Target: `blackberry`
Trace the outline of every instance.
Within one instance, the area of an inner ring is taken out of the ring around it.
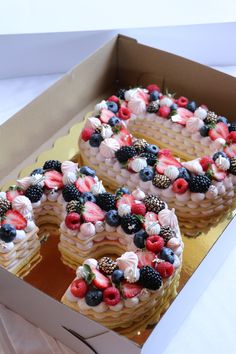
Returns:
[[[121,219],[121,226],[125,233],[129,234],[133,234],[137,232],[141,229],[142,225],[141,221],[140,220],[136,215],[129,214],[124,216]]]
[[[115,152],[115,155],[118,161],[121,163],[127,162],[127,160],[137,155],[137,153],[134,147],[130,146],[124,146]]]
[[[153,179],[152,182],[154,186],[160,189],[165,189],[169,187],[171,183],[171,182],[170,178],[164,175],[159,174],[155,174]]]
[[[34,169],[31,173],[30,176],[34,176],[36,174],[43,174],[44,172],[43,168],[38,168]]]
[[[153,154],[148,152],[145,152],[141,154],[140,157],[142,157],[146,158],[147,164],[151,166],[154,166],[157,161],[157,156]]]
[[[98,266],[100,271],[105,274],[107,275],[111,275],[116,268],[117,270],[117,263],[110,258],[108,257],[102,257],[98,262]]]
[[[146,148],[148,145],[147,141],[144,139],[137,139],[133,144],[133,146],[137,152],[137,154],[141,154],[141,153],[145,152]]]
[[[188,183],[189,183],[189,188],[191,192],[199,193],[203,193],[207,192],[208,189],[211,184],[211,180],[207,176],[203,175],[199,175],[191,177]]]
[[[83,203],[79,200],[72,200],[67,204],[66,209],[67,213],[75,212],[80,214],[83,206]]]
[[[147,110],[147,112],[150,113],[156,113],[158,111],[159,107],[159,106],[158,102],[154,101],[153,101],[148,105]]]
[[[100,205],[100,208],[106,211],[108,211],[114,209],[115,209],[116,205],[115,204],[115,196],[110,193],[101,193],[96,196],[96,202],[99,207]]]
[[[232,157],[231,159],[230,157],[230,165],[229,172],[233,174],[234,175],[236,175],[236,157]]]
[[[158,272],[151,267],[149,266],[145,266],[140,269],[140,276],[139,281],[141,285],[148,289],[153,290],[157,290],[161,287],[162,283],[162,278],[159,272]]]
[[[160,231],[159,235],[164,239],[165,243],[165,244],[172,238],[176,236],[176,234],[174,230],[169,226],[162,226],[160,230]]]
[[[232,131],[236,131],[236,122],[232,122],[232,124],[231,122],[228,128],[230,133]]]
[[[57,160],[48,160],[44,163],[43,168],[45,170],[55,170],[59,172],[63,172],[61,170],[61,162]]]
[[[7,199],[0,197],[0,217],[4,216],[5,213],[11,208],[11,204]]]
[[[209,110],[205,119],[204,118],[204,123],[207,124],[216,124],[217,122],[217,117],[218,117],[214,112],[210,111]]]
[[[25,196],[29,198],[32,203],[34,203],[38,202],[41,198],[43,194],[43,188],[38,185],[32,185],[26,190],[25,195]]]
[[[80,193],[74,185],[65,185],[63,189],[62,190],[62,195],[65,201],[68,202],[73,201],[71,200],[76,200],[76,201],[80,200],[81,193],[80,195]]]
[[[118,89],[116,96],[123,100],[125,99],[125,95],[126,89],[122,88]]]
[[[144,199],[144,203],[146,207],[147,211],[151,211],[157,213],[157,214],[163,209],[165,209],[165,205],[164,201],[163,201],[158,197],[154,195],[147,195]]]

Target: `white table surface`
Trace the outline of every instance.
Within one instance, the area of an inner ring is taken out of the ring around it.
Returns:
[[[236,354],[236,343],[235,339],[236,327],[236,308],[235,304],[236,284],[235,280],[236,268],[236,244],[231,252],[202,295],[196,303],[179,329],[171,341],[163,354]],[[60,343],[42,331],[7,309],[0,305],[0,353],[7,354],[73,354],[73,352]],[[13,114],[29,102],[60,77],[61,73],[58,74],[5,80],[0,80],[0,125]],[[236,76],[236,66],[229,67],[218,67],[218,69]]]

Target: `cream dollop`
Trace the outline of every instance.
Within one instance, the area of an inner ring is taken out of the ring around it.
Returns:
[[[230,163],[229,159],[224,157],[220,155],[215,161],[216,166],[220,169],[225,171],[229,169],[230,167]]]
[[[116,139],[112,138],[105,138],[100,145],[99,150],[102,156],[106,158],[111,158],[115,156],[115,152],[120,148],[120,144],[119,143]]]
[[[140,189],[139,188],[135,189],[132,193],[132,196],[136,199],[134,200],[138,200],[140,201],[144,199],[145,197],[145,193]]]
[[[135,115],[139,115],[143,114],[146,110],[146,105],[144,100],[140,98],[131,98],[129,102],[128,103],[128,107]]]
[[[60,194],[57,190],[53,189],[52,190],[51,189],[47,195],[47,198],[48,200],[53,202],[57,201]]]
[[[0,241],[0,253],[7,253],[11,251],[14,247],[14,243],[13,242],[9,242],[7,243],[1,240]]]
[[[179,176],[179,171],[177,167],[173,166],[169,166],[164,170],[164,174],[173,181]]]
[[[124,272],[124,277],[129,283],[133,283],[138,281],[140,277],[140,271],[138,267],[127,267]]]
[[[76,173],[78,169],[78,165],[75,163],[71,161],[63,161],[61,165],[61,169],[63,174],[70,172],[72,173]]]
[[[204,120],[207,116],[207,110],[201,107],[199,107],[195,110],[194,115],[195,116],[201,119],[202,120]]]
[[[198,117],[192,117],[188,119],[186,123],[186,128],[190,133],[194,133],[199,131],[199,130],[204,124],[203,120]]]
[[[95,224],[95,228],[97,233],[102,232],[105,230],[105,223],[102,221],[97,221]]]
[[[102,183],[102,181],[97,181],[96,183],[91,186],[91,192],[95,195],[102,194],[100,193],[105,193],[106,191]]]
[[[206,193],[206,198],[208,199],[212,199],[216,198],[218,194],[218,190],[216,186],[214,185],[210,185],[210,186],[207,192]]]
[[[120,204],[118,207],[118,212],[119,216],[123,217],[124,216],[130,214],[131,210],[131,206],[127,204]]]
[[[65,174],[64,172],[63,178],[63,180],[62,178],[64,184],[74,184],[76,182],[77,178],[77,176],[75,172],[66,172]]]
[[[98,118],[94,117],[90,117],[87,119],[86,126],[93,129],[96,129],[100,127],[102,123],[101,122]]]
[[[166,209],[161,210],[158,214],[158,218],[162,226],[169,226],[175,231],[179,230],[178,229],[178,221],[175,213],[175,209],[171,209],[171,210],[166,208]]]
[[[129,168],[130,168],[135,172],[140,172],[143,168],[147,167],[147,163],[146,159],[141,157],[139,157],[132,159],[128,164]]]
[[[148,235],[158,235],[160,231],[160,226],[158,222],[156,221],[149,221],[146,225],[145,229]]]
[[[86,223],[81,224],[80,229],[81,234],[86,237],[91,237],[95,235],[96,231],[94,224],[90,222]]]
[[[107,109],[108,107],[105,100],[102,100],[101,102],[95,105],[94,109],[96,113],[98,113],[103,109]]]
[[[23,240],[26,236],[26,234],[24,230],[16,230],[16,236],[14,240],[14,243],[17,243]]]
[[[199,161],[201,160],[198,158],[190,161],[184,162],[182,162],[182,165],[191,172],[195,174],[203,174],[203,169]]]
[[[28,214],[28,213],[32,213],[32,205],[30,200],[26,197],[22,195],[19,195],[13,199],[12,204],[13,209],[17,210],[19,212],[24,216]]]
[[[111,126],[107,124],[103,124],[101,128],[101,134],[103,138],[103,139],[110,138],[113,134],[113,132]]]

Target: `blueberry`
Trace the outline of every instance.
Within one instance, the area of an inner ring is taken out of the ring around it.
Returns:
[[[120,124],[121,120],[117,117],[113,116],[115,117],[111,117],[108,122],[108,124],[112,127],[116,125]]]
[[[148,236],[148,235],[144,229],[139,230],[137,233],[135,233],[133,241],[136,247],[141,249],[145,247],[145,241]]]
[[[89,290],[86,295],[85,298],[86,304],[90,306],[95,306],[99,305],[102,301],[103,299],[103,295],[102,291],[95,289],[93,290]]]
[[[4,224],[0,229],[0,239],[5,242],[7,243],[11,242],[15,239],[16,235],[16,228],[9,224]]]
[[[108,109],[109,110],[113,112],[113,113],[117,113],[118,111],[118,107],[117,103],[116,103],[112,101],[108,101],[106,102]]]
[[[176,103],[173,103],[170,107],[171,110],[177,110],[178,106]]]
[[[159,151],[159,149],[156,145],[150,144],[148,144],[145,150],[147,152],[149,152],[156,155]]]
[[[227,158],[227,156],[224,152],[220,151],[218,152],[217,152],[212,156],[214,157],[212,157],[215,162],[216,160],[219,156],[221,156]]]
[[[83,201],[84,203],[88,201],[91,202],[96,203],[96,197],[90,192],[86,192],[82,194]]]
[[[174,263],[174,253],[170,248],[164,247],[163,248],[160,254],[160,258],[172,264]]]
[[[186,108],[192,112],[193,112],[197,109],[197,105],[195,101],[189,101],[186,107]]]
[[[106,213],[106,217],[105,218],[108,225],[113,226],[118,226],[120,223],[120,216],[118,214],[117,210],[110,210]]]
[[[210,129],[211,128],[206,125],[203,125],[200,129],[199,131],[201,136],[206,137],[207,137]]]
[[[122,187],[116,190],[116,196],[122,196],[124,194],[130,194],[130,192],[128,188],[126,187]]]
[[[159,92],[155,90],[151,92],[150,95],[150,101],[156,101],[159,97]]]
[[[84,174],[85,175],[94,177],[96,175],[96,171],[91,168],[87,166],[82,166],[80,169],[80,173]]]
[[[112,282],[116,284],[119,284],[124,278],[124,272],[122,270],[116,269],[118,270],[114,270],[114,272],[112,274]]]
[[[222,116],[218,116],[217,123],[222,122],[226,124],[227,126],[228,124],[229,123],[227,118]]]
[[[93,135],[92,133],[91,139],[90,137],[89,144],[93,147],[99,147],[103,139],[101,135],[102,134],[95,133]]]
[[[38,169],[34,169],[31,173],[30,176],[32,176],[36,174],[43,174],[44,172],[43,168],[36,168]]]
[[[142,181],[146,182],[152,180],[154,175],[153,168],[148,166],[146,167],[139,172],[139,175]]]
[[[187,181],[189,181],[191,176],[189,172],[186,168],[182,167],[180,167],[179,169],[178,167],[179,173],[179,174],[178,178],[182,178],[186,180]]]

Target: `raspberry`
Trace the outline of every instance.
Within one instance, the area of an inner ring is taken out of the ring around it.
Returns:
[[[170,263],[165,261],[164,262],[160,261],[162,262],[157,262],[155,265],[155,270],[157,270],[160,274],[162,278],[167,278],[171,276],[173,274],[174,270],[174,266]]]
[[[80,226],[80,215],[78,213],[72,212],[68,214],[65,219],[65,223],[68,228],[72,230],[79,230]]]
[[[90,140],[91,137],[94,132],[95,131],[91,128],[84,128],[81,134],[81,138],[85,141],[86,141],[86,142]]]
[[[164,246],[164,242],[163,238],[157,235],[151,235],[153,236],[149,236],[146,240],[146,246],[147,250],[151,251],[152,252],[157,253],[161,251]]]
[[[120,107],[119,111],[118,112],[118,117],[124,120],[128,120],[129,119],[131,114],[129,109],[125,107]]]
[[[207,171],[211,166],[214,162],[213,159],[208,156],[205,156],[201,158],[200,163],[204,171]]]
[[[161,91],[159,87],[155,84],[151,84],[147,86],[147,90],[149,91],[150,94],[152,91],[156,91],[160,92]]]
[[[141,203],[133,203],[131,206],[131,213],[138,215],[143,215],[143,217],[146,213],[146,208],[145,204]]]
[[[106,304],[110,306],[114,306],[119,303],[119,302],[121,298],[119,290],[115,287],[111,286],[113,287],[108,287],[108,288],[104,290],[103,295],[103,300]]]
[[[119,104],[119,98],[117,96],[113,95],[109,97],[108,100],[109,101],[115,102],[115,103]]]
[[[161,106],[158,111],[158,113],[161,117],[166,118],[168,118],[169,115],[171,110],[170,107],[166,106]]]
[[[226,140],[226,141],[228,144],[235,143],[236,143],[236,131],[231,131],[233,132],[230,132]]]
[[[188,188],[188,183],[185,179],[181,178],[180,178],[176,180],[175,180],[172,186],[172,188],[175,193],[182,194],[186,192]]]
[[[188,103],[188,99],[186,97],[182,96],[177,99],[177,103],[179,107],[186,107]]]
[[[75,297],[82,298],[85,296],[88,290],[88,286],[84,279],[75,279],[72,283],[70,288],[71,292]]]

